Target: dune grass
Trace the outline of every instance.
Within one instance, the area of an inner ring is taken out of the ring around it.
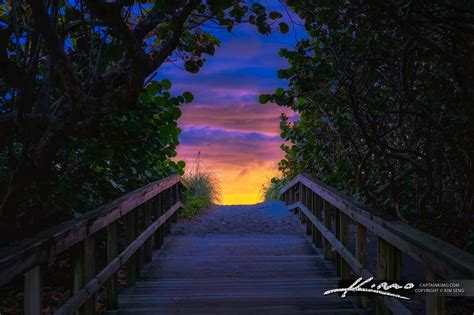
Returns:
[[[181,214],[184,217],[191,217],[196,215],[208,208],[214,203],[219,202],[220,196],[220,190],[219,183],[215,174],[205,169],[202,165],[200,158],[200,154],[199,153],[193,167],[185,174],[184,178],[188,186],[188,190],[185,191],[183,198],[185,207]]]
[[[266,184],[262,185],[261,193],[263,201],[267,201],[278,200],[280,199],[280,191],[283,187],[284,185],[283,181],[279,178],[277,177],[273,177],[268,184]]]

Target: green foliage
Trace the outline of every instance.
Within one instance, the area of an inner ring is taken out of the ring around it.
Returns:
[[[262,189],[261,191],[263,198],[264,201],[280,200],[280,191],[284,186],[286,183],[286,179],[276,178],[278,177],[273,177],[268,184],[264,185],[262,185]]]
[[[218,181],[214,174],[201,168],[200,165],[201,165],[199,155],[193,168],[185,176],[185,180],[189,188],[185,191],[183,201],[184,199],[185,208],[182,214],[185,217],[193,216],[208,208],[211,204],[219,201],[220,191]]]
[[[285,115],[281,117],[281,135],[285,142],[282,146],[286,158],[279,163],[284,178],[292,178],[301,172],[306,172],[332,186],[370,205],[387,215],[407,221],[453,242],[459,246],[467,248],[470,223],[465,220],[473,210],[473,173],[466,175],[473,165],[472,137],[466,137],[470,132],[474,113],[462,104],[472,103],[473,88],[471,84],[474,72],[466,57],[472,49],[464,13],[473,16],[464,4],[454,8],[437,2],[417,5],[411,2],[388,2],[322,1],[288,1],[299,16],[304,19],[308,37],[299,41],[294,49],[281,49],[279,55],[288,60],[289,68],[278,71],[278,76],[289,80],[289,89],[285,91],[278,89],[273,95],[264,94],[260,96],[260,103],[273,102],[299,112],[300,120],[292,123]],[[458,17],[454,23],[448,22],[447,16]]]
[[[266,7],[256,2],[223,0],[195,1],[75,1],[71,0],[49,1],[0,1],[0,116],[0,128],[4,137],[0,137],[0,234],[11,235],[18,230],[33,232],[31,227],[38,228],[53,224],[95,207],[153,180],[175,173],[183,174],[184,162],[174,162],[179,132],[175,122],[181,114],[179,104],[193,102],[194,96],[186,90],[181,96],[171,97],[172,81],[166,80],[152,82],[142,91],[146,81],[154,77],[163,63],[171,60],[182,65],[186,71],[197,73],[221,44],[214,29],[232,31],[237,24],[248,23],[264,36],[274,32],[283,15],[277,11],[267,12]]]
[[[99,123],[99,129],[94,137],[86,138],[72,138],[63,148],[60,154],[62,162],[58,162],[57,167],[64,170],[60,178],[56,178],[58,187],[50,201],[53,209],[61,209],[70,213],[80,213],[99,206],[104,203],[151,182],[173,174],[184,174],[184,161],[175,162],[171,159],[176,156],[176,148],[179,143],[180,130],[177,126],[177,120],[182,113],[178,106],[185,100],[181,97],[173,97],[165,90],[171,88],[171,83],[167,79],[160,81],[152,81],[141,93],[136,108],[125,113],[116,113],[105,116]]]

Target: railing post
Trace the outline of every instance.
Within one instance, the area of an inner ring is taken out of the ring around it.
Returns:
[[[367,263],[367,229],[362,225],[358,223],[356,225],[356,257],[359,262],[365,267]],[[363,296],[358,296],[357,299],[357,305],[362,308],[366,308],[367,306],[367,298]]]
[[[308,188],[307,187],[306,196],[306,206],[314,215],[313,206],[313,197],[312,199],[313,191]],[[306,223],[306,234],[308,235],[312,235],[313,233],[313,226],[311,221],[307,218]]]
[[[292,202],[293,204],[297,202],[298,201],[298,197],[297,195],[299,188],[299,184],[298,184],[292,187]],[[294,214],[297,214],[298,212],[298,208],[294,207],[293,210]]]
[[[84,285],[84,247],[82,243],[80,243],[74,248],[73,253],[73,292],[74,294],[78,292]],[[77,315],[80,312],[76,312]]]
[[[93,236],[89,236],[84,239],[84,284],[86,284],[95,277],[95,240]],[[95,314],[95,294],[83,305],[84,313],[86,315],[90,315]]]
[[[134,240],[138,237],[145,228],[144,229],[143,223],[144,205],[140,206],[134,210],[135,214],[135,233]],[[136,253],[136,276],[139,277],[141,276],[141,271],[144,263],[145,257],[144,244],[139,247],[139,248]]]
[[[306,187],[301,183],[299,183],[299,200],[297,200],[303,204],[305,203],[305,195]],[[301,223],[305,223],[306,222],[304,213],[301,211],[299,211],[300,221]]]
[[[171,192],[171,188],[168,188],[164,193],[165,201],[164,203],[165,207],[164,212],[166,212],[171,208],[172,204],[172,199],[171,201],[172,196]],[[164,229],[167,234],[169,234],[171,230],[171,228],[170,219],[167,219],[164,225]]]
[[[41,315],[43,309],[42,305],[43,299],[43,271],[41,265],[36,266],[24,274],[24,314],[33,315]]]
[[[117,223],[113,221],[107,228],[107,260],[109,263],[117,257],[118,251]],[[117,282],[116,273],[111,276],[107,282],[107,308],[113,310],[117,309],[118,305]]]
[[[339,210],[340,216],[340,225],[339,232],[341,243],[347,248],[349,248],[349,218],[346,214]],[[349,266],[346,262],[341,255],[339,255],[340,265],[340,273],[341,279],[346,280],[348,280],[350,271]]]
[[[155,220],[157,220],[162,214],[162,193],[160,193],[155,197],[154,202]],[[155,233],[154,242],[155,249],[160,249],[162,244],[162,227],[160,226],[156,231]]]
[[[135,238],[135,210],[131,210],[125,217],[125,227],[126,241],[127,245],[131,244]],[[126,268],[126,273],[127,285],[132,286],[135,284],[136,276],[136,253],[129,258]]]
[[[144,206],[144,229],[146,229],[150,226],[152,222],[151,213],[152,204],[152,200],[148,200]],[[151,261],[152,257],[152,245],[154,242],[154,234],[152,234],[150,238],[145,242],[144,247],[144,255],[145,261]]]
[[[178,203],[179,198],[178,185],[179,185],[178,183],[176,184],[175,185],[171,187],[175,189],[172,190],[173,196],[173,200],[171,204],[172,205],[174,205],[177,201]],[[180,211],[177,211],[172,215],[171,220],[172,223],[176,223],[178,220],[178,212]]]
[[[379,237],[378,240],[377,272],[377,280],[399,280],[401,276],[401,258],[400,251],[392,245],[387,242]],[[390,314],[390,312],[386,306],[383,303],[381,299],[377,299],[377,314]]]
[[[338,240],[341,241],[340,225],[340,221],[341,213],[339,209],[332,207],[334,209],[335,217],[335,235]],[[336,266],[336,272],[337,276],[341,277],[341,264],[340,255],[336,252],[334,252],[334,258]]]
[[[315,204],[314,202],[315,210],[315,215],[320,222],[323,223],[322,216],[322,205],[323,201],[316,193],[314,194],[315,200]],[[322,236],[319,230],[315,227],[314,228],[316,232],[315,239],[315,244],[317,247],[321,247],[323,246],[322,241]]]
[[[323,205],[324,219],[324,225],[327,229],[331,230],[331,215],[330,206],[327,202],[323,200],[322,205]],[[332,255],[331,254],[331,246],[329,242],[325,237],[324,240],[324,256],[326,260],[331,260]]]
[[[433,294],[426,295],[426,314],[429,315],[441,315],[445,314],[445,300],[444,296],[441,296],[435,293],[431,293]],[[432,282],[441,280],[441,278],[436,274],[430,270],[429,271],[427,268],[425,277],[427,282]]]

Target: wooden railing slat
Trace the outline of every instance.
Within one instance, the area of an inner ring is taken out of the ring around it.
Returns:
[[[357,275],[366,279],[373,277],[372,275],[352,254],[336,237],[333,233],[314,216],[300,201],[287,207],[290,209],[298,208],[306,215],[307,219],[311,221],[321,233],[324,239],[328,241],[329,244],[333,246],[340,256],[341,255],[349,266]],[[398,299],[387,297],[383,297],[381,298],[388,307],[394,314],[407,315],[412,314]]]
[[[135,228],[136,212],[129,212],[125,218],[125,228],[126,244],[129,245],[134,242],[136,237]],[[135,284],[136,276],[136,254],[128,260],[126,268],[126,277],[127,285],[132,286]]]
[[[357,260],[361,263],[361,265],[365,267],[367,263],[367,229],[362,225],[357,223],[356,226],[356,256]],[[367,298],[362,296],[358,296],[357,298],[357,302],[358,306],[363,308],[367,307]]]
[[[328,231],[331,229],[332,221],[330,205],[326,202],[324,200],[322,205],[324,216],[323,215],[324,221],[324,225]],[[331,260],[332,256],[330,243],[325,235],[323,235],[324,242],[323,243],[324,252],[324,256],[326,260]]]
[[[442,315],[446,314],[445,311],[445,300],[444,296],[441,296],[436,293],[431,293],[433,294],[427,294],[426,297],[426,313],[432,315]],[[426,270],[426,279],[424,279],[428,282],[432,282],[441,280],[441,278],[430,270]]]
[[[88,236],[92,235],[109,225],[135,208],[159,194],[160,192],[177,184],[184,186],[186,185],[182,179],[177,175],[173,175],[164,179],[151,183],[90,212],[79,218],[73,219],[51,228],[10,247],[6,248],[0,250],[0,287],[39,264],[47,262],[49,258],[54,257],[82,241]]]
[[[39,265],[27,272],[24,277],[24,314],[33,315],[41,315],[43,310],[43,273],[42,266]]]
[[[363,225],[369,230],[389,243],[395,246],[400,250],[412,258],[422,263],[435,273],[447,279],[469,279],[474,278],[474,256],[452,245],[440,240],[435,237],[414,228],[404,223],[387,220],[376,214],[376,211],[350,198],[330,187],[305,175],[300,174],[287,184],[281,191],[281,194],[298,184],[303,184],[335,207],[342,211],[356,222]]]
[[[154,222],[130,244],[127,247],[121,254],[110,263],[98,274],[91,280],[80,290],[56,311],[55,314],[71,314],[76,310],[90,298],[99,290],[101,285],[104,285],[111,276],[118,271],[118,269],[126,263],[160,226],[167,222],[170,217],[183,206],[180,201],[178,202],[162,215]]]
[[[339,223],[340,227],[339,229],[340,237],[339,237],[342,244],[347,248],[349,245],[349,218],[345,214],[341,212],[340,215],[340,219]],[[349,279],[349,271],[350,273],[349,267],[343,258],[344,257],[339,257],[340,262],[339,262],[341,270],[340,273],[341,279],[345,280]]]
[[[93,236],[88,236],[84,241],[84,283],[87,283],[95,277],[95,240]],[[95,314],[95,296],[91,295],[89,299],[84,304],[84,315],[91,315]]]
[[[107,262],[110,263],[117,257],[118,251],[118,241],[117,224],[118,223],[114,222],[107,227]],[[107,282],[107,309],[115,310],[118,306],[117,276],[115,272]]]

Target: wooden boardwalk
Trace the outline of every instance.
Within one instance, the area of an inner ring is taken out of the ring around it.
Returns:
[[[361,314],[350,298],[342,299],[337,295],[323,296],[324,291],[338,286],[334,265],[330,261],[325,261],[322,255],[303,234],[296,234],[266,234],[246,235],[216,234],[204,237],[188,235],[172,236],[160,252],[156,252],[151,263],[145,266],[135,286],[123,289],[119,295],[119,309],[111,314]]]

